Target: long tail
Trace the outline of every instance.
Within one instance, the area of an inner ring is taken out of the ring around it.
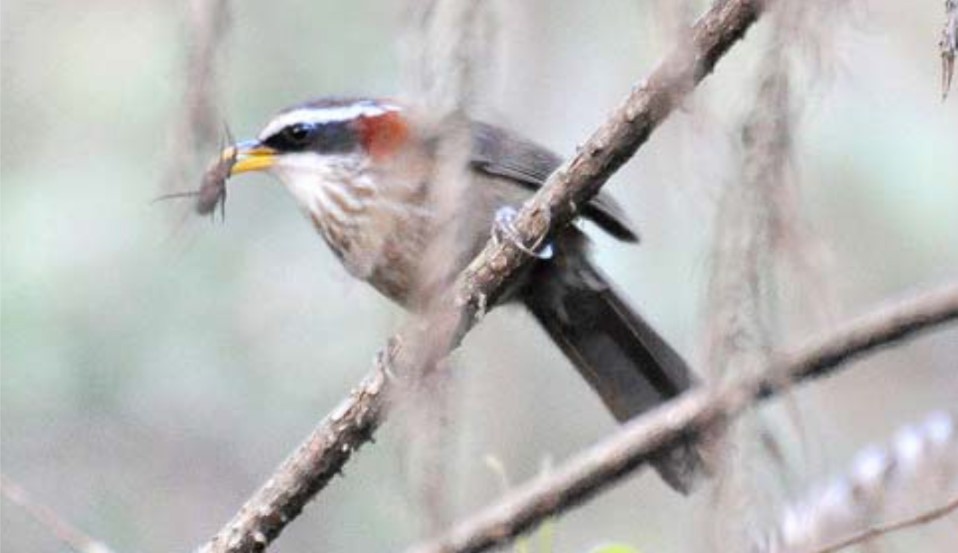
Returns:
[[[694,377],[686,363],[620,296],[600,271],[591,264],[583,250],[576,247],[572,252],[538,264],[522,294],[523,300],[534,316],[594,389],[617,420],[624,421],[680,394],[694,384]],[[701,458],[691,439],[651,459],[652,464],[667,483],[681,493],[688,493],[704,472]]]

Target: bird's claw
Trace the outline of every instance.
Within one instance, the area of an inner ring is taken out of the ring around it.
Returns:
[[[375,359],[375,364],[383,375],[387,381],[394,381],[398,380],[398,376],[394,370],[394,361],[398,353],[402,346],[402,339],[398,336],[389,337],[386,347],[377,353]]]
[[[526,246],[520,238],[514,223],[518,213],[514,207],[510,206],[503,206],[496,211],[494,218],[494,223],[492,233],[493,239],[498,243],[503,240],[507,240],[518,249],[531,257],[544,260],[552,258],[554,251],[551,243],[542,244],[544,237],[540,237],[532,246]]]

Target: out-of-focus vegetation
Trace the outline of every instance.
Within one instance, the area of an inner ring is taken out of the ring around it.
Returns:
[[[186,7],[179,2],[6,1],[2,12],[2,470],[78,525],[121,551],[184,551],[208,537],[367,369],[371,357],[402,318],[399,311],[367,286],[352,281],[276,183],[259,175],[232,182],[224,224],[189,218],[176,202],[155,204],[182,89]],[[859,3],[814,74],[795,135],[795,158],[803,184],[800,203],[820,244],[816,285],[786,291],[782,334],[789,343],[823,327],[825,321],[855,314],[885,297],[958,277],[958,102],[940,103],[940,2],[908,3],[876,0]],[[757,61],[769,29],[764,23],[717,68],[686,109],[668,122],[610,186],[641,226],[644,244],[636,248],[597,238],[600,261],[663,333],[694,363],[702,357],[704,292],[709,273],[710,223],[718,190],[735,176],[736,128],[749,108]],[[672,38],[658,3],[619,0],[594,3],[536,0],[505,8],[498,82],[491,85],[485,114],[567,155],[665,51]],[[559,460],[608,432],[614,424],[568,364],[523,313],[501,309],[484,320],[455,357],[457,397],[452,497],[461,516],[501,493],[482,458],[494,454],[514,481],[534,475],[546,456]],[[332,94],[390,95],[399,93],[398,12],[381,1],[234,2],[222,67],[222,108],[237,136],[250,136],[275,110],[310,97]],[[861,367],[797,393],[803,436],[785,441],[792,471],[808,477],[830,473],[863,445],[958,399],[958,334],[953,330],[863,362]],[[378,551],[398,548],[417,536],[416,497],[405,482],[399,436],[387,425],[376,445],[369,447],[278,541],[274,551]],[[555,551],[583,551],[599,543],[626,542],[644,551],[693,551],[701,544],[693,522],[710,508],[705,497],[679,498],[654,477],[641,475],[555,525]],[[15,509],[4,504],[2,546],[7,551],[57,551],[54,537]],[[945,543],[946,530],[935,527],[894,538],[912,550],[931,551]],[[769,426],[790,419],[773,406]]]

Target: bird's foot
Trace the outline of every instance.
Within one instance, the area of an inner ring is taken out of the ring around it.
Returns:
[[[518,213],[514,207],[510,206],[505,206],[498,209],[495,214],[492,235],[493,239],[498,243],[504,240],[508,241],[519,250],[531,257],[544,260],[552,258],[554,251],[551,243],[542,244],[544,237],[540,237],[532,246],[526,246],[520,238],[514,223]]]
[[[375,364],[386,380],[393,381],[398,380],[398,376],[393,369],[395,360],[402,346],[402,341],[399,335],[389,337],[386,347],[378,352],[375,359]]]

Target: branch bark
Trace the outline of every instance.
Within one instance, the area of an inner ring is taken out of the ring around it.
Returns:
[[[482,551],[518,535],[535,524],[585,501],[632,472],[657,450],[669,447],[690,434],[702,434],[760,400],[771,398],[794,382],[824,376],[855,357],[881,349],[958,318],[958,284],[954,284],[883,309],[847,324],[774,361],[766,372],[742,377],[716,389],[705,388],[694,390],[630,422],[614,434],[574,457],[550,474],[523,486],[454,528],[445,536],[410,549],[415,553],[462,553]]]
[[[453,349],[504,289],[515,271],[528,261],[528,247],[509,241],[491,241],[461,275],[435,312],[398,334],[378,357],[374,369],[304,441],[216,535],[198,550],[204,553],[261,552],[346,463],[353,452],[369,440],[385,417],[388,393],[394,381],[389,375],[422,374],[414,368],[431,366]],[[717,62],[760,16],[768,0],[718,0],[694,26],[685,39],[658,66],[643,85],[639,85],[578,150],[523,207],[514,222],[517,240],[527,245],[544,244],[548,235],[570,222],[616,170],[630,158],[658,126],[714,67]]]

